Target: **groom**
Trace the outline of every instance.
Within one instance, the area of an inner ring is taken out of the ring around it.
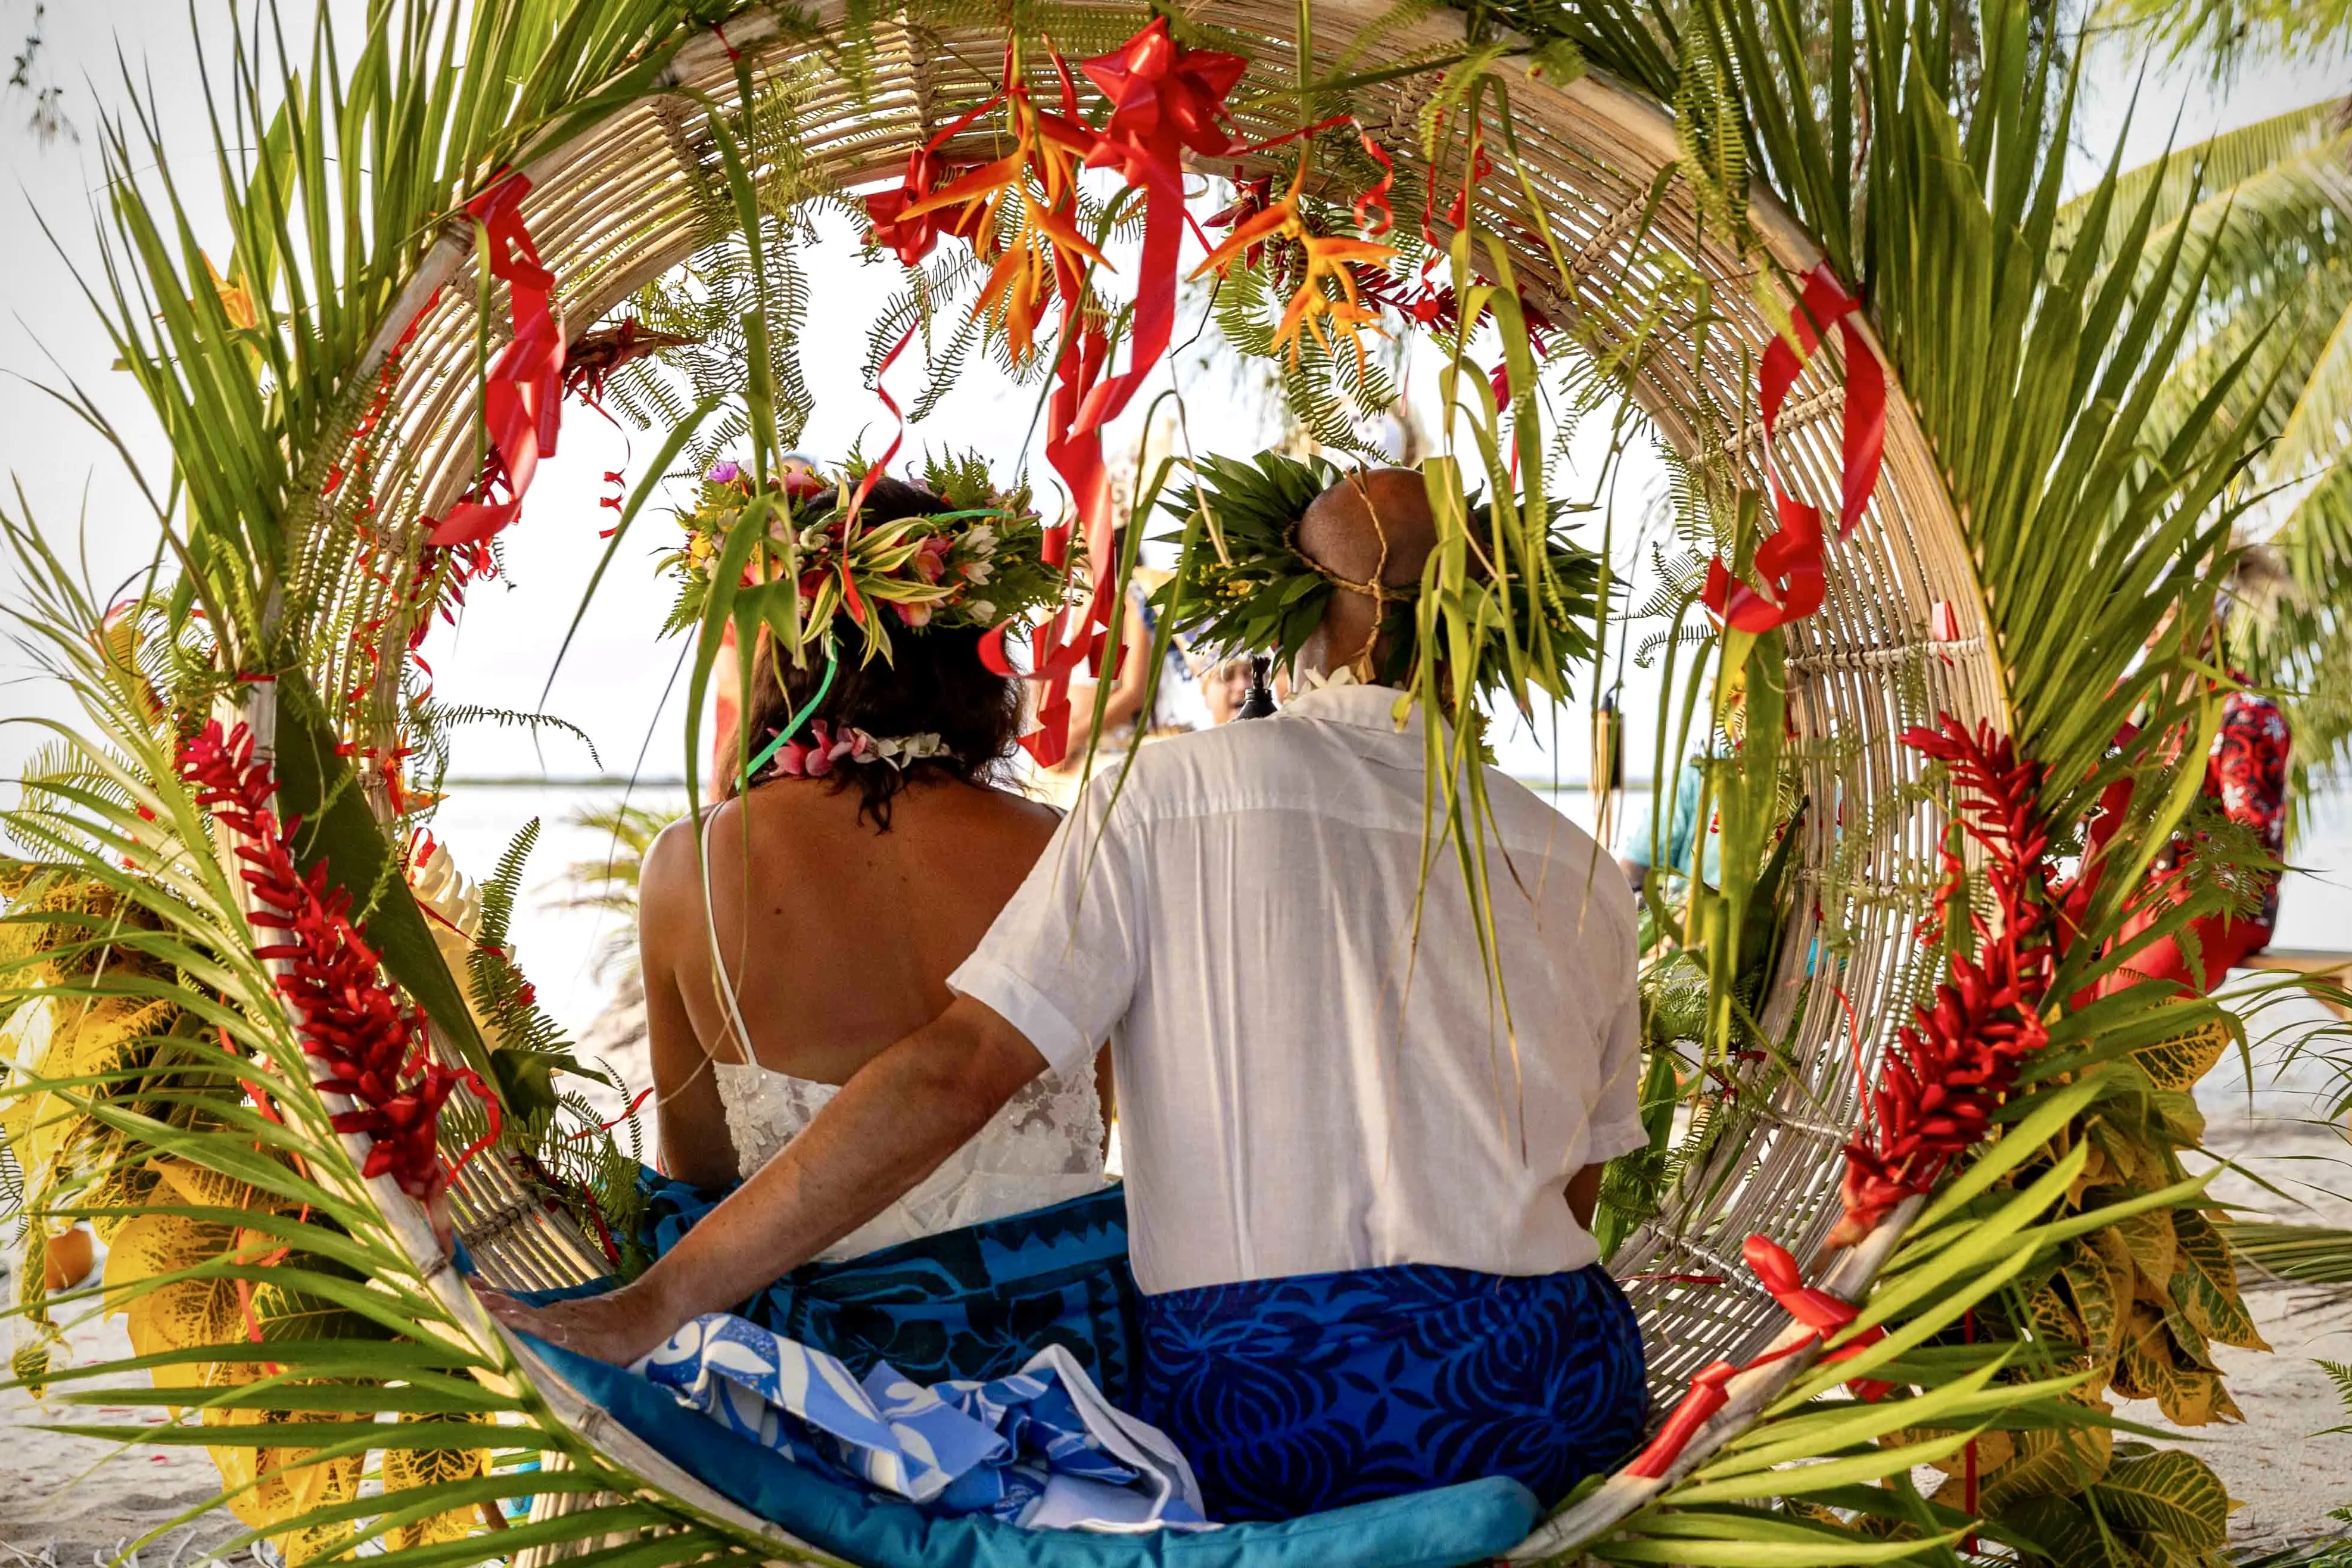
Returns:
[[[1634,911],[1626,886],[1587,835],[1501,773],[1486,773],[1492,953],[1484,950],[1455,857],[1426,823],[1423,721],[1396,721],[1400,691],[1349,679],[1382,667],[1380,602],[1342,586],[1297,661],[1304,691],[1277,717],[1175,739],[1142,751],[1125,782],[1099,777],[950,985],[959,1000],[857,1073],[802,1135],[633,1286],[541,1313],[497,1302],[513,1324],[613,1362],[644,1354],[696,1315],[744,1300],[912,1187],[1040,1071],[1075,1069],[1106,1037],[1112,1041],[1144,1347],[1138,1414],[1168,1432],[1195,1466],[1213,1520],[1281,1518],[1481,1476],[1512,1475],[1549,1505],[1638,1440],[1647,1409],[1640,1335],[1589,1234],[1602,1161],[1641,1146]],[[1316,500],[1300,521],[1298,549],[1332,580],[1412,593],[1435,535],[1421,474],[1384,469],[1351,477]]]

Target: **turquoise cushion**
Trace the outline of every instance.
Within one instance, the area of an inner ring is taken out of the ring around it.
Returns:
[[[1196,1533],[1160,1531],[1134,1536],[1023,1530],[984,1517],[929,1518],[908,1503],[875,1500],[743,1439],[634,1373],[522,1335],[563,1378],[668,1458],[738,1504],[826,1551],[868,1568],[1451,1568],[1492,1558],[1520,1543],[1539,1512],[1532,1493],[1508,1478],[1492,1478],[1279,1522],[1248,1522]]]

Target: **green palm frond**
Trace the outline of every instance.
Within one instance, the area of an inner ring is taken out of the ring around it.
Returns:
[[[112,1238],[106,1281],[91,1290],[30,1299],[9,1314],[69,1321],[97,1311],[129,1315],[142,1354],[128,1363],[71,1367],[18,1356],[11,1386],[40,1385],[53,1404],[105,1408],[56,1429],[106,1441],[202,1445],[230,1456],[225,1500],[252,1528],[228,1548],[268,1538],[296,1558],[383,1543],[388,1563],[448,1561],[448,1542],[482,1530],[478,1510],[552,1489],[628,1490],[631,1485],[556,1420],[465,1289],[419,1268],[417,1240],[389,1217],[344,1150],[205,821],[173,764],[177,736],[152,717],[138,668],[95,635],[100,609],[32,532],[0,516],[23,596],[12,616],[16,639],[82,708],[83,729],[57,725],[60,751],[47,795],[0,813],[0,832],[27,858],[100,887],[119,915],[94,925],[77,904],[12,904],[5,944],[0,968],[0,1013],[14,1017],[29,1000],[75,1017],[94,1007],[160,1009],[181,1022],[60,1077],[23,1062],[0,1088],[0,1118],[28,1106],[48,1123],[82,1129],[26,1198],[38,1226],[89,1221]],[[596,1510],[600,1529],[657,1525],[680,1531],[639,1549],[659,1565],[741,1551],[747,1542],[659,1508],[626,1503]],[[408,1453],[481,1453],[475,1479],[409,1498],[400,1490]],[[93,1385],[128,1367],[164,1373],[153,1389]],[[157,1409],[163,1424],[104,1419],[125,1406]],[[452,1518],[454,1535],[417,1536],[419,1520]],[[289,1477],[312,1489],[311,1505],[288,1506]],[[535,1465],[558,1455],[574,1468],[558,1479]]]
[[[2347,30],[2352,30],[2352,0],[2107,0],[2093,14],[2095,26],[2130,28],[2169,50],[2173,59],[2195,53],[2204,55],[2217,77],[2248,58],[2291,59],[2347,48]]]
[[[2192,328],[2173,352],[2167,385],[2149,411],[2150,432],[2170,436],[2204,411],[2222,440],[2250,453],[2245,471],[2226,487],[2226,504],[2245,510],[2242,534],[2270,537],[2290,581],[2275,597],[2239,595],[2245,611],[2231,622],[2232,658],[2256,680],[2283,689],[2294,737],[2294,791],[2300,795],[2313,773],[2339,762],[2352,739],[2352,718],[2336,675],[2352,651],[2342,632],[2352,560],[2352,473],[2342,458],[2352,426],[2352,130],[2339,103],[2315,104],[2179,152],[2123,176],[2116,188],[2153,197],[2151,237],[2187,236],[2200,265],[2202,295]],[[2069,222],[2086,222],[2092,198],[2081,198],[2065,211]],[[2120,221],[2111,211],[2102,225],[2112,252]]]
[[[2338,105],[2320,102],[2213,136],[2126,172],[2116,181],[2108,224],[2098,236],[2103,259],[2126,237],[2127,216],[2136,213],[2152,187],[2158,193],[2151,226],[2160,231],[2193,210],[2219,213],[2231,204],[2231,193],[2305,158],[2341,130],[2341,110]],[[2055,230],[2056,249],[2063,256],[2080,243],[2082,221],[2099,195],[2095,190],[2074,197],[2061,207]]]
[[[2148,746],[2112,749],[2124,718],[2171,682],[2178,666],[2137,652],[2168,614],[2200,615],[2210,560],[2229,540],[2230,489],[2255,437],[2223,416],[2228,398],[2260,382],[2244,353],[2221,365],[2164,430],[2148,429],[2173,362],[2200,322],[2210,260],[2182,226],[2158,234],[2159,181],[2127,203],[2112,168],[2075,213],[2074,226],[2114,236],[2104,260],[2081,247],[2051,270],[2076,92],[2057,48],[2018,0],[1983,6],[1978,88],[1952,111],[1946,7],[1876,13],[1857,48],[1875,131],[1857,167],[1826,158],[1809,127],[1815,103],[1843,101],[1845,83],[1811,78],[1803,66],[1804,14],[1796,0],[1772,0],[1755,16],[1727,3],[1696,5],[1693,15],[1741,79],[1751,153],[1864,296],[1965,518],[2007,679],[2020,752],[2046,763],[2051,818],[2076,822],[2108,781],[2144,769],[2171,786],[2179,773]],[[2177,713],[2142,731],[2148,742]]]
[[[307,61],[236,34],[215,126],[234,244],[217,287],[152,114],[107,127],[110,244],[93,295],[172,443],[173,482],[153,489],[187,599],[150,604],[163,633],[120,655],[89,597],[26,526],[5,522],[32,585],[20,628],[87,711],[0,826],[28,860],[89,877],[136,917],[102,926],[68,909],[27,917],[93,973],[44,984],[44,1005],[152,1002],[184,1020],[85,1070],[9,1080],[0,1104],[46,1104],[89,1132],[25,1194],[35,1217],[143,1225],[195,1250],[85,1298],[27,1302],[25,1315],[210,1302],[219,1320],[153,1365],[217,1367],[207,1385],[156,1388],[165,1439],[253,1452],[239,1498],[348,1462],[350,1488],[254,1528],[311,1552],[383,1542],[416,1567],[491,1552],[469,1537],[415,1544],[422,1519],[562,1489],[615,1498],[502,1538],[498,1552],[642,1531],[604,1555],[635,1567],[761,1562],[774,1549],[701,1519],[596,1455],[560,1421],[462,1288],[427,1267],[414,1215],[362,1182],[247,922],[233,869],[175,773],[171,722],[245,699],[247,677],[274,676],[284,800],[310,822],[332,882],[359,900],[391,973],[464,1048],[474,1026],[339,749],[420,721],[421,696],[371,667],[396,668],[418,605],[353,563],[361,508],[413,516],[412,476],[357,468],[333,482],[426,248],[498,169],[656,90],[672,53],[713,19],[656,0],[383,0],[354,53],[322,22]],[[2167,694],[2185,658],[2137,656],[2162,615],[2208,603],[2253,445],[2294,427],[2315,453],[2342,414],[2326,343],[2294,360],[2253,306],[2260,259],[2173,170],[2105,180],[2078,209],[2059,200],[2074,89],[2029,0],[1822,7],[1807,1],[1507,5],[1563,72],[1580,58],[1687,109],[1683,142],[1722,237],[1746,235],[1749,175],[1770,180],[1864,297],[1968,525],[2023,752],[2047,766],[2050,817],[2071,825],[2108,782],[2144,782],[2119,844],[2143,859],[2184,820],[2188,775],[2160,746],[2200,704]],[[1858,1327],[1889,1331],[1850,1363],[1801,1369],[1751,1426],[1593,1549],[1604,1561],[1741,1563],[1952,1561],[1969,1518],[1909,1479],[1989,1432],[2112,1436],[2114,1425],[2072,1394],[2082,1371],[2022,1303],[2075,1241],[2198,1197],[2169,1168],[2126,1201],[2070,1208],[2091,1144],[2063,1135],[2093,1104],[2146,1124],[2163,1092],[2126,1058],[2189,1023],[2144,986],[2065,1014],[2000,1137],[1941,1191],[1862,1303]],[[1556,562],[1527,320],[1507,247],[1465,233],[1445,258],[1464,314],[1496,336],[1448,342],[1446,458],[1453,508],[1415,637],[1476,647],[1450,674],[1456,712],[1486,674],[1525,708],[1586,645],[1582,599],[1554,626],[1528,584],[1564,603],[1586,581]],[[761,465],[807,413],[792,344],[809,301],[793,258],[813,201],[788,131],[787,85],[711,120],[687,173],[709,229],[687,279],[638,297],[641,320],[703,341],[615,382],[615,402],[665,418],[729,402],[688,458],[748,436]],[[2174,1458],[2115,1450],[2096,1482],[2115,1517],[2205,1550],[2207,1488]],[[524,1128],[565,1185],[624,1220],[635,1142],[574,1141],[587,1102],[554,1089]],[[1482,902],[1493,900],[1472,727],[1428,724],[1430,775],[1450,781],[1431,821]],[[1386,378],[1305,355],[1286,389],[1306,421],[1342,446],[1394,396]],[[1423,125],[1465,119],[1507,140],[1511,110],[1482,12]],[[505,1048],[561,1048],[508,965],[476,958],[477,997]],[[2266,182],[2252,137],[2231,153],[2247,218],[2286,233],[2323,174]],[[390,1451],[485,1453],[478,1473],[404,1505]],[[1132,18],[1049,5],[1018,12],[1074,50],[1115,44]],[[1241,271],[1217,302],[1242,345],[1272,347],[1263,279]],[[691,773],[735,560],[697,657],[687,747]],[[863,81],[873,13],[854,5],[851,39],[825,56],[845,91]],[[1749,1124],[1716,1121],[1678,1146],[1664,1096],[1660,1170]],[[961,282],[941,275],[895,305],[894,321],[922,323]],[[2095,934],[2120,927],[2137,878],[2116,877],[2087,918]],[[488,942],[499,942],[526,842],[493,879]],[[0,1018],[30,994],[31,964],[0,965]],[[1485,366],[1497,338],[1521,399],[1499,407]],[[2121,960],[2086,941],[2061,994]],[[1475,533],[1516,574],[1482,582],[1468,558]],[[2221,896],[2201,884],[2153,932],[2165,935]],[[950,375],[978,342],[961,326],[933,349]],[[1901,1385],[1885,1405],[1838,1392],[1862,1374]],[[2147,741],[2116,751],[2118,721],[2152,707]],[[79,1397],[86,1371],[43,1366],[25,1372]],[[1686,486],[1695,531],[1717,521],[1699,473]],[[1221,521],[1193,507],[1185,542],[1205,552]],[[1658,307],[1704,309],[1706,279]],[[151,1426],[72,1428],[153,1442]],[[1468,490],[1495,498],[1474,529]]]
[[[2256,1268],[2281,1279],[2313,1285],[2352,1286],[2352,1230],[2280,1222],[2231,1221],[2218,1226],[2237,1254]]]

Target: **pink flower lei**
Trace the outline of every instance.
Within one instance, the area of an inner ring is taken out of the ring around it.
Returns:
[[[831,774],[838,765],[881,763],[901,770],[916,762],[951,754],[937,733],[928,732],[908,736],[877,737],[852,725],[835,730],[824,720],[811,721],[805,735],[785,742],[766,771],[770,778],[820,778]]]

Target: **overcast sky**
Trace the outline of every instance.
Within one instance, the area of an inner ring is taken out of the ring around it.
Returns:
[[[63,89],[60,105],[80,135],[44,144],[24,127],[32,105],[19,93],[0,100],[0,149],[16,189],[0,189],[0,455],[29,512],[63,552],[79,551],[101,596],[138,571],[156,546],[156,525],[104,442],[39,388],[72,377],[103,406],[162,486],[162,448],[135,386],[108,367],[114,354],[77,278],[90,275],[100,108],[124,105],[117,55],[150,89],[185,192],[206,192],[208,142],[186,9],[175,0],[76,0],[48,7],[42,71]],[[455,700],[534,707],[551,656],[595,559],[604,471],[620,468],[635,481],[659,442],[658,434],[626,437],[576,405],[567,410],[560,458],[542,468],[522,522],[505,535],[509,580],[476,589],[460,628],[438,628],[428,646],[440,691]],[[604,588],[548,705],[593,736],[605,770],[627,772],[651,733],[650,773],[677,772],[676,706],[654,721],[677,650],[653,637],[670,594],[634,548]],[[2248,74],[2218,92],[2193,71],[2148,66],[2131,49],[2102,45],[2088,57],[2089,99],[2077,162],[2089,169],[2111,149],[2136,86],[2140,98],[2127,157],[2152,156],[2175,132],[2183,142],[2352,89],[2342,59]],[[814,452],[840,452],[862,436],[870,452],[887,437],[887,416],[858,380],[866,326],[896,281],[896,266],[859,267],[848,225],[834,218],[812,266],[818,302],[803,337],[819,408],[803,444]],[[983,374],[952,395],[909,439],[982,447],[1006,469],[1028,435],[1035,396]],[[1254,407],[1214,381],[1187,388],[1192,442],[1201,449],[1252,451],[1265,436]],[[527,740],[486,729],[462,738],[457,763],[467,773],[536,773],[542,762]],[[1516,771],[1582,773],[1582,719],[1562,724],[1563,754],[1552,756],[1541,737],[1519,736],[1506,747]],[[0,650],[0,715],[59,712],[55,692]],[[1618,491],[1620,541],[1627,539],[1656,491],[1655,464],[1633,464]],[[0,775],[11,775],[37,738],[20,724],[0,728]],[[551,738],[542,760],[558,775],[593,771],[584,750]],[[31,21],[31,0],[0,0],[0,39],[19,35]],[[198,0],[211,44],[226,32],[215,0]],[[670,525],[652,515],[640,527],[648,550]],[[1590,489],[1589,469],[1564,477],[1572,494]],[[58,249],[42,237],[34,215],[56,231]],[[363,15],[363,5],[337,2],[337,15]],[[1648,707],[1638,696],[1627,705],[1638,723]]]

